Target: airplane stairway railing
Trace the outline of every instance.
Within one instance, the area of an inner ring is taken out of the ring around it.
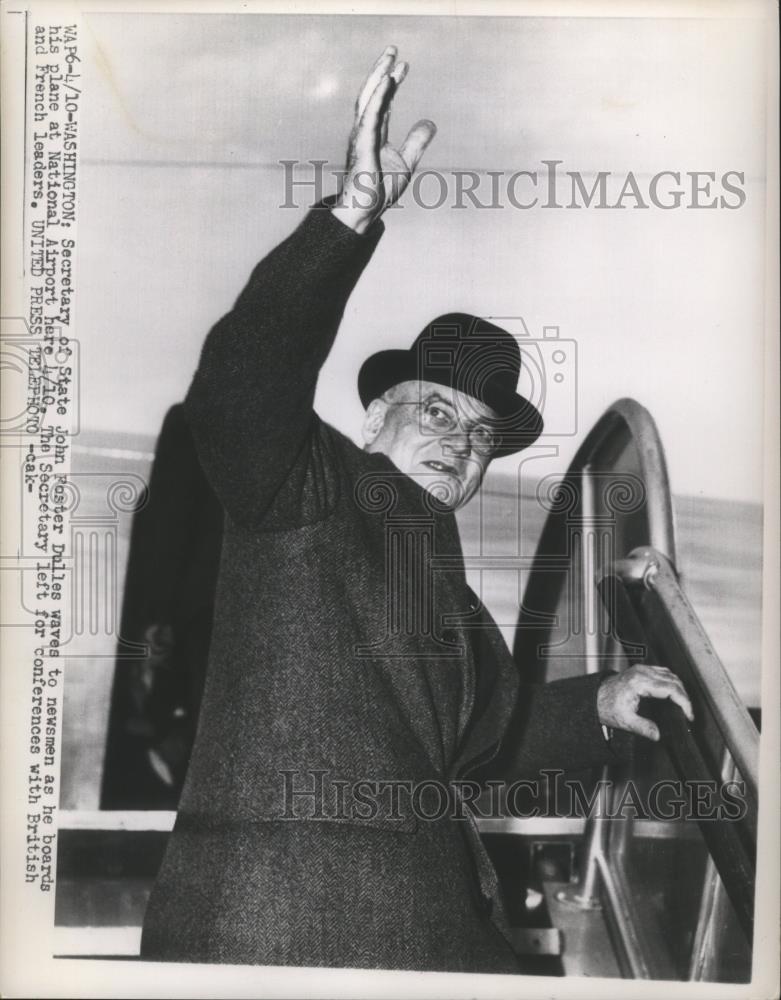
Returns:
[[[630,646],[642,645],[653,659],[670,667],[683,681],[694,707],[695,721],[690,725],[680,709],[669,702],[648,709],[658,722],[666,753],[680,781],[708,790],[728,781],[737,795],[724,818],[713,817],[713,809],[705,807],[699,825],[713,863],[748,942],[752,937],[758,804],[758,732],[685,595],[669,560],[660,551],[640,548],[608,569],[600,583],[600,590],[621,638]],[[702,913],[699,920],[708,921],[710,913]],[[698,938],[704,933],[698,922]]]
[[[659,744],[636,739],[628,761],[597,774],[577,776],[596,792],[580,838],[570,881],[549,882],[544,889],[552,924],[559,929],[564,972],[644,978],[746,980],[750,975],[757,810],[758,732],[690,604],[675,566],[674,519],[663,447],[651,415],[635,401],[623,398],[609,408],[584,440],[563,479],[539,484],[538,497],[549,509],[524,596],[513,648],[516,661],[529,679],[542,682],[582,671],[620,670],[637,661],[666,665],[680,676],[692,700],[696,720],[690,726],[679,708],[667,702],[655,714],[662,736]],[[646,794],[667,781],[667,788],[733,789],[716,818],[698,818],[696,808],[679,817],[616,815],[616,803],[623,801],[630,785]],[[534,844],[536,825],[573,821],[528,818],[503,824]],[[487,820],[480,827],[485,835],[501,827]]]

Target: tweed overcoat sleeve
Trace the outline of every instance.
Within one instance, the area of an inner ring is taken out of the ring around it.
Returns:
[[[631,751],[632,739],[629,733],[614,733],[609,741],[605,739],[599,720],[597,708],[597,690],[607,675],[600,673],[572,677],[544,684],[520,684],[517,699],[497,754],[491,765],[482,769],[482,777],[512,781],[521,778],[537,778],[543,770],[578,771],[624,760]]]
[[[215,325],[204,344],[199,365],[185,403],[202,467],[229,516],[238,524],[261,530],[270,505],[297,507],[306,483],[311,486],[318,419],[312,409],[318,373],[330,350],[349,295],[383,234],[383,222],[376,222],[366,234],[359,235],[339,221],[324,204],[311,210],[297,229],[258,264],[233,309]]]
[[[475,696],[471,720],[460,755],[459,774],[477,781],[497,780],[536,779],[543,770],[577,771],[623,760],[631,751],[631,734],[615,732],[609,741],[605,739],[597,711],[597,692],[607,673],[580,675],[547,683],[524,682],[522,664],[517,664],[507,651],[498,629],[479,629],[474,640],[477,671]]]

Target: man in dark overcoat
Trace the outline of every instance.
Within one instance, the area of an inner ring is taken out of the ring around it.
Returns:
[[[467,585],[454,510],[474,495],[492,458],[528,446],[543,429],[539,412],[515,392],[521,359],[515,339],[493,324],[459,312],[440,317],[423,330],[410,351],[381,352],[363,365],[358,387],[366,408],[362,449],[321,420],[313,409],[315,387],[350,294],[384,232],[379,216],[402,192],[436,129],[420,121],[397,151],[387,141],[389,103],[408,70],[390,46],[378,59],[358,98],[344,181],[336,199],[311,211],[293,234],[259,263],[236,304],[208,336],[185,404],[201,463],[226,515],[212,644],[198,730],[173,834],[146,913],[141,957],[178,961],[518,973],[494,873],[468,808],[438,809],[437,791],[485,770],[501,754],[504,772],[534,776],[542,767],[579,768],[608,761],[612,753],[603,725],[658,736],[636,710],[641,695],[673,699],[689,714],[689,702],[675,676],[660,668],[639,666],[613,676],[588,675],[535,688],[526,687],[495,624]]]

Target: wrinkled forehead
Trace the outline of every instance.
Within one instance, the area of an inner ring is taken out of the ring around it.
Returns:
[[[399,383],[390,390],[391,397],[395,402],[425,403],[438,401],[454,411],[459,417],[472,420],[495,421],[499,419],[494,410],[480,400],[457,389],[434,382],[416,380]]]

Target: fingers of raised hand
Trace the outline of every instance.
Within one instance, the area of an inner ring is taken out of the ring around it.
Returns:
[[[383,77],[389,75],[394,67],[397,51],[396,46],[390,45],[385,48],[376,61],[372,69],[368,75],[363,85],[356,101],[356,119],[360,119],[363,115],[370,99]]]
[[[434,124],[427,120],[421,120],[411,129],[400,149],[395,149],[388,141],[390,107],[397,88],[406,77],[409,67],[405,61],[396,62],[397,51],[395,46],[388,46],[383,51],[367,77],[356,102],[356,115],[349,142],[343,192],[348,199],[354,195],[360,175],[364,184],[368,181],[376,196],[372,208],[384,209],[396,201],[409,182],[411,175],[436,132]]]
[[[389,75],[394,84],[393,89],[393,93],[395,93],[396,88],[402,83],[407,74],[409,67],[408,63],[403,61],[396,64]],[[388,141],[388,134],[390,114],[389,104],[383,114],[380,138],[380,145],[385,146]]]
[[[359,156],[371,153],[377,154],[382,144],[382,128],[383,120],[388,113],[389,105],[395,85],[392,78],[386,74],[380,79],[365,108],[356,130],[355,137],[355,145],[356,151]]]

